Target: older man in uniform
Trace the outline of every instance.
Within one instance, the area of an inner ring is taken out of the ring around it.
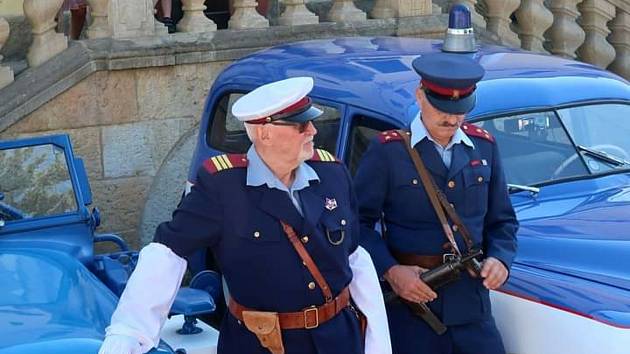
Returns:
[[[484,70],[477,62],[462,54],[435,53],[423,56],[413,60],[413,67],[422,78],[415,94],[422,112],[412,121],[409,132],[387,131],[379,135],[366,152],[356,174],[355,181],[361,218],[361,243],[370,253],[380,276],[386,280],[385,291],[393,291],[399,298],[386,304],[394,354],[444,353],[496,354],[504,353],[503,345],[491,314],[489,289],[496,289],[504,283],[516,251],[515,235],[518,225],[508,194],[507,187],[496,143],[486,131],[464,122],[465,114],[474,108],[476,83],[484,76]],[[458,279],[437,290],[432,289],[419,278],[420,273],[439,266],[454,251],[453,246],[465,254],[467,249],[481,249],[485,256],[478,277],[463,270]],[[465,242],[452,220],[442,225],[411,157],[413,149],[419,154],[430,178],[446,197],[444,203],[454,209],[470,235],[470,243]],[[440,335],[419,317],[414,314],[406,302],[425,303],[445,326],[446,332]],[[374,224],[382,220],[383,236],[376,232]],[[454,236],[450,243],[445,231],[450,228]]]
[[[275,82],[260,87],[238,99],[232,110],[235,117],[242,121],[253,144],[246,155],[233,154],[217,156],[207,160],[199,170],[196,184],[174,213],[172,220],[158,226],[154,241],[141,251],[139,261],[115,312],[100,354],[121,354],[146,352],[158,344],[160,330],[179,286],[186,267],[185,257],[200,249],[211,248],[216,256],[230,291],[229,310],[221,326],[217,352],[238,354],[275,353],[326,354],[349,353],[391,353],[383,298],[374,294],[378,289],[378,281],[369,254],[358,245],[359,226],[356,203],[348,171],[329,152],[314,149],[313,138],[317,131],[311,121],[323,113],[311,104],[308,94],[313,86],[312,78],[300,77]],[[358,309],[368,317],[365,343],[362,335]]]

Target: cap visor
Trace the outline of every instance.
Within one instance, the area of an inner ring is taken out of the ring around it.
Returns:
[[[464,114],[470,112],[474,108],[476,101],[476,93],[473,93],[466,97],[456,100],[445,99],[439,98],[429,93],[425,94],[431,105],[440,111],[451,114]]]
[[[303,112],[281,119],[288,122],[291,122],[300,123],[313,120],[317,118],[323,114],[323,111],[313,106],[310,107],[310,108]]]

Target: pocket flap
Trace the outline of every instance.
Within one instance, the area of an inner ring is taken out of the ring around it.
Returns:
[[[278,313],[274,312],[252,311],[242,311],[243,321],[248,329],[252,332],[256,334],[267,335],[271,333],[277,326],[279,330],[279,320]]]

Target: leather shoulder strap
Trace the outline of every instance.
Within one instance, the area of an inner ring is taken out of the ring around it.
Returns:
[[[313,277],[324,294],[326,303],[327,303],[333,300],[333,296],[329,286],[308,252],[304,246],[299,240],[295,231],[292,227],[283,221],[281,221],[282,226],[284,231],[292,245]]]
[[[444,195],[436,185],[426,168],[417,150],[413,149],[410,144],[409,136],[404,131],[399,131],[399,134],[402,138],[405,146],[420,177],[425,190],[441,224],[446,237],[451,246],[452,250],[460,256],[461,253],[454,238],[453,231],[447,220],[444,210],[448,210],[452,220],[457,226],[459,230],[466,230],[465,225],[457,223],[461,223],[461,219],[457,215],[446,199]],[[469,250],[473,245],[464,237],[466,243]],[[467,230],[463,231],[468,236]],[[445,203],[451,210],[446,208]],[[453,213],[457,218],[452,217]]]

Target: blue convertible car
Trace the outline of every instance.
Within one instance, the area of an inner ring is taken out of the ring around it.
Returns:
[[[67,134],[54,136],[32,138],[0,143],[0,354],[93,354],[97,353],[118,298],[137,259],[138,253],[127,250],[126,244],[118,236],[94,234],[100,218],[97,209],[89,210],[91,194],[82,160],[74,157]],[[201,339],[209,343],[216,342],[217,332],[208,326],[201,333],[186,335],[182,334],[194,332],[194,315],[214,310],[214,303],[210,297],[211,287],[219,279],[206,272],[194,278],[198,287],[209,291],[187,288],[181,289],[172,311],[173,317],[167,322],[162,333],[163,342],[151,354],[179,353],[172,350],[182,348],[193,354]],[[107,254],[94,254],[94,244],[100,242],[115,242],[121,251]],[[176,331],[185,324],[184,330]]]
[[[522,354],[597,353],[627,353],[630,346],[630,85],[620,77],[587,64],[551,56],[493,46],[481,46],[477,52],[468,54],[485,68],[486,74],[477,89],[478,104],[467,120],[492,133],[499,145],[514,205],[521,225],[518,235],[519,250],[508,281],[500,290],[492,293],[494,312],[509,352]],[[294,43],[264,50],[237,61],[222,72],[211,89],[202,118],[195,154],[189,173],[189,185],[193,184],[198,167],[208,157],[226,152],[243,153],[250,146],[243,127],[230,113],[233,102],[244,93],[262,84],[292,76],[312,76],[316,84],[311,97],[324,114],[315,124],[319,132],[315,139],[316,146],[333,152],[354,172],[369,141],[380,131],[408,126],[418,110],[414,95],[419,79],[411,67],[411,61],[419,55],[441,50],[442,41],[398,38],[341,38]],[[213,266],[212,255],[207,255],[196,262],[199,269]]]

